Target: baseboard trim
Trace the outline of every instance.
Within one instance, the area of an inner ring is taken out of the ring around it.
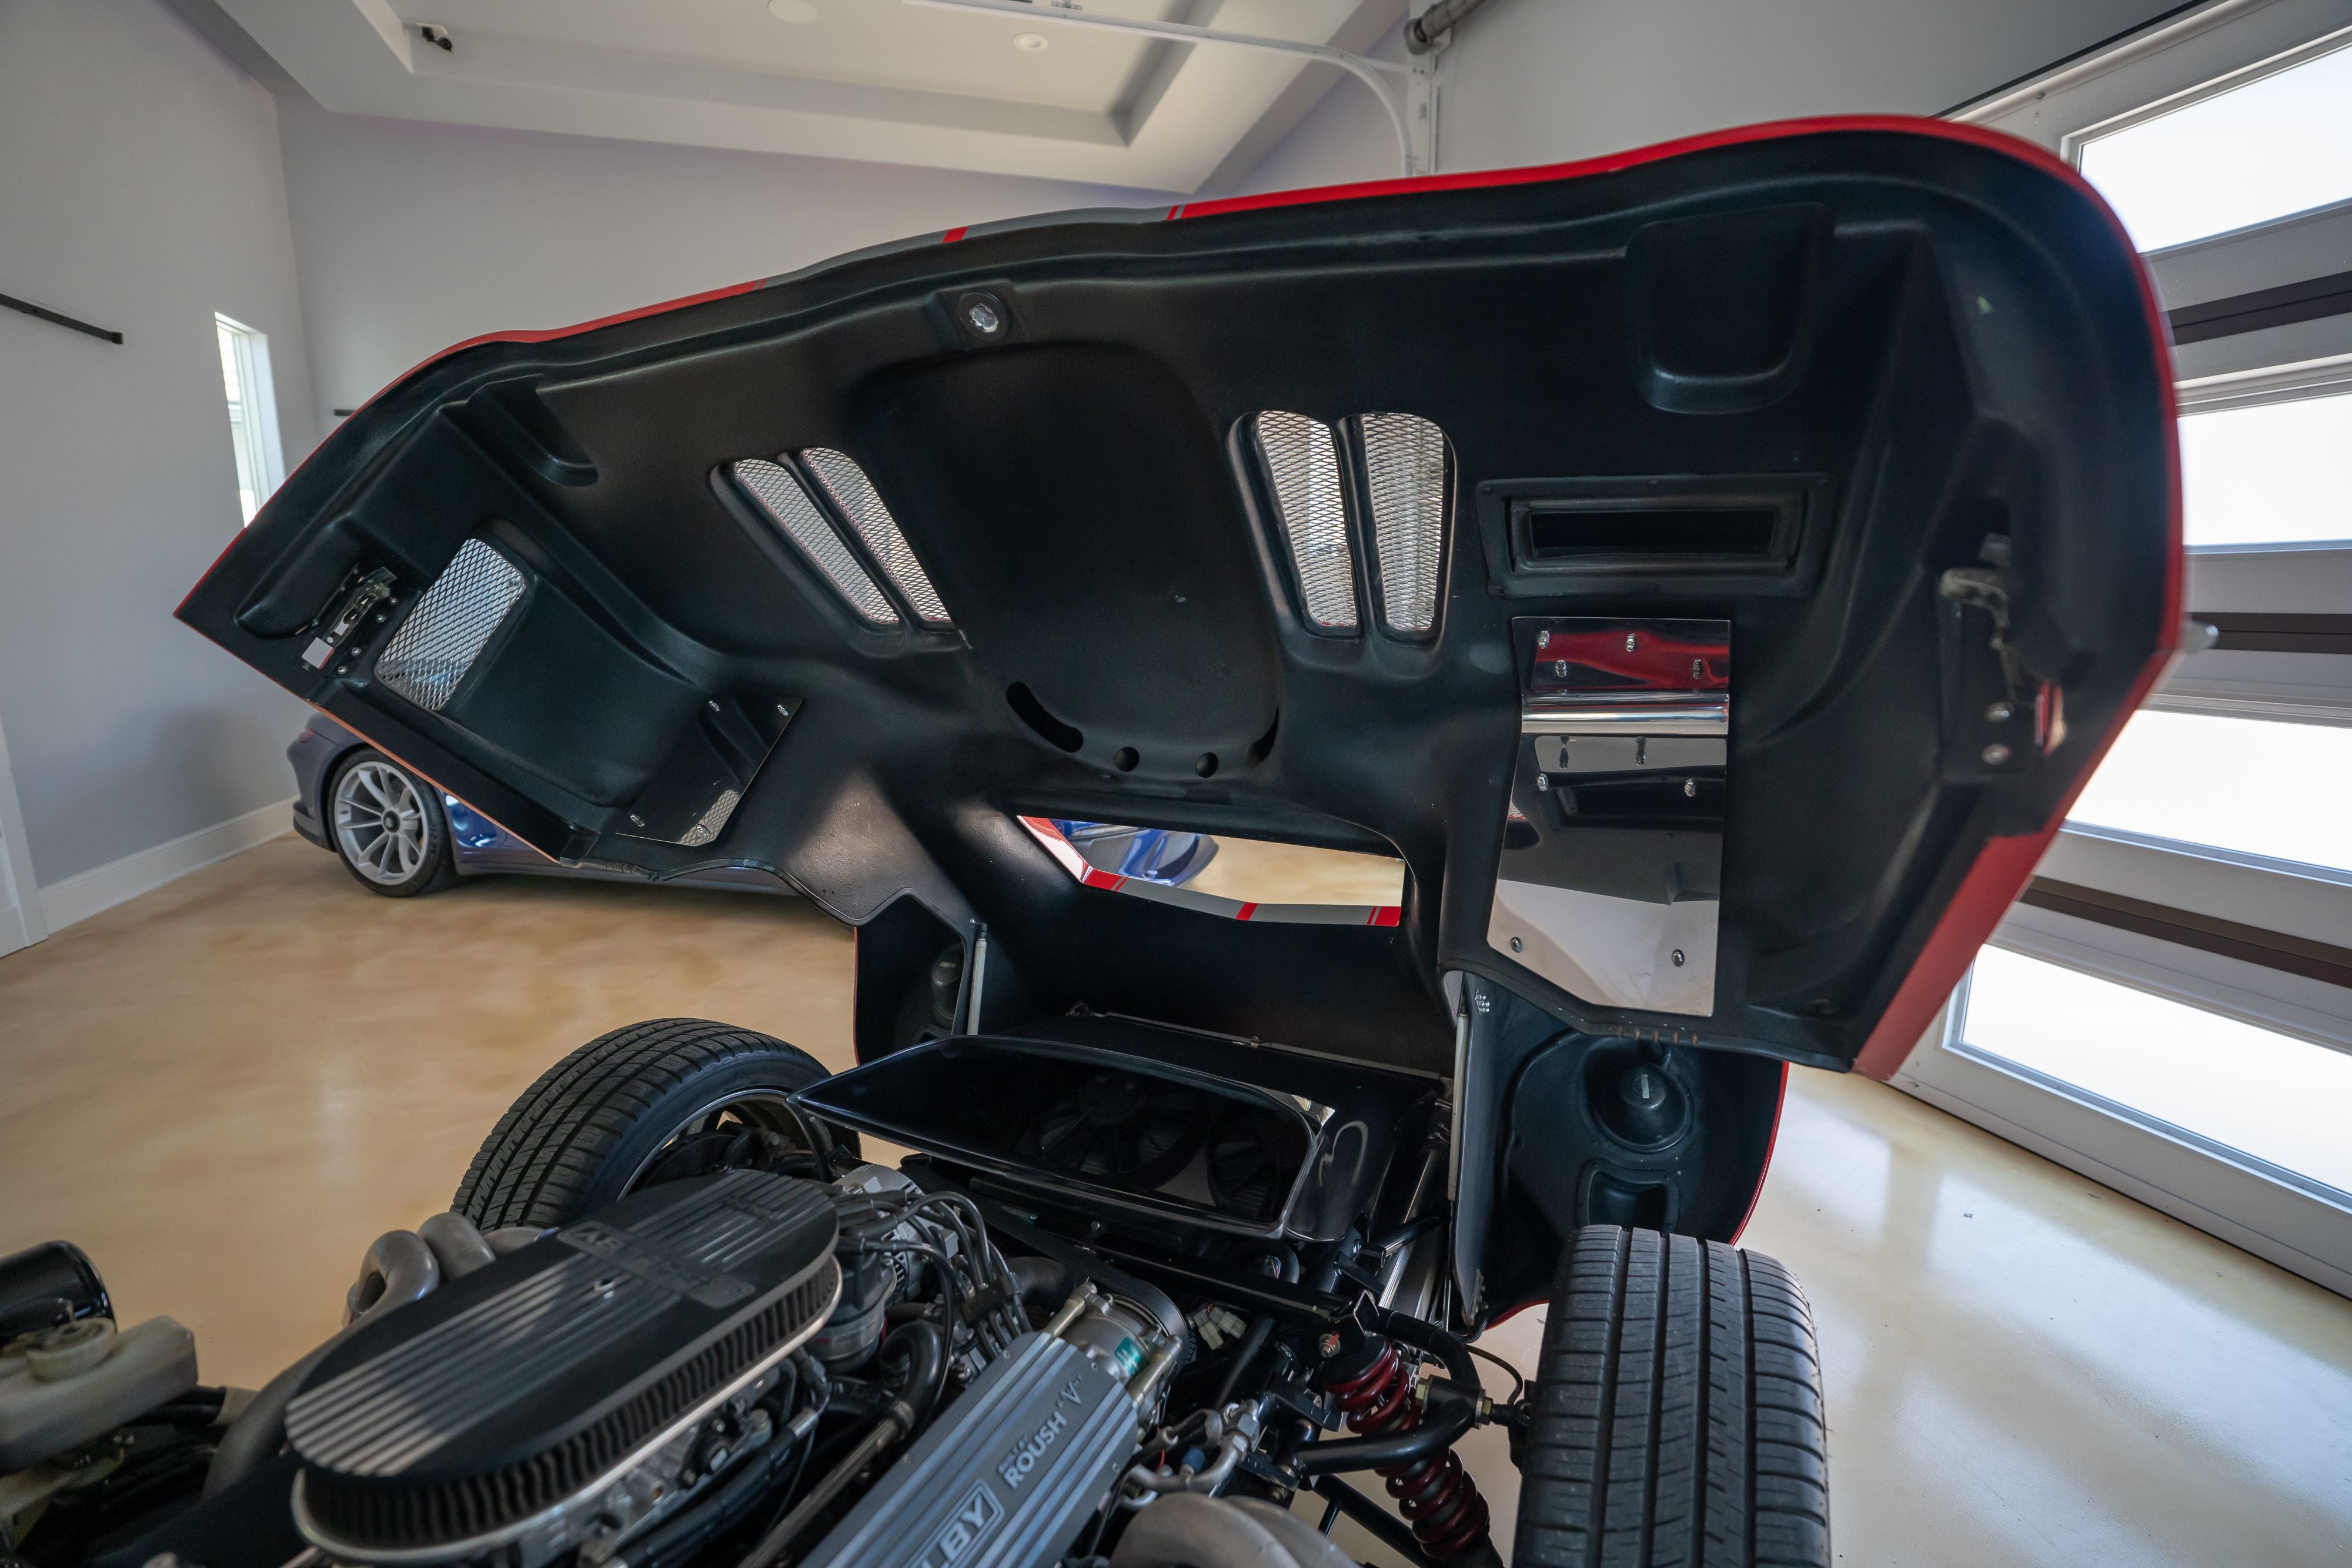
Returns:
[[[292,831],[289,814],[292,796],[228,820],[61,880],[39,889],[40,909],[51,934],[190,873]]]

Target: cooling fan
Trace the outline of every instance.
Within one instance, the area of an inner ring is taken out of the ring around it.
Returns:
[[[1047,1170],[1084,1180],[1131,1189],[1154,1188],[1177,1175],[1189,1163],[1200,1145],[1209,1110],[1205,1097],[1195,1090],[1136,1074],[1100,1070],[1054,1093],[1021,1141],[1021,1150]]]

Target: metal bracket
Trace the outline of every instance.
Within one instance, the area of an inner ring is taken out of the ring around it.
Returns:
[[[300,657],[312,669],[322,669],[375,605],[389,599],[396,580],[388,569],[378,568],[368,573],[353,587],[331,622],[317,632]]]

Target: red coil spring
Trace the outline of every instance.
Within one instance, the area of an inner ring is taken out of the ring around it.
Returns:
[[[1451,1558],[1486,1536],[1489,1508],[1455,1455],[1449,1450],[1378,1470],[1426,1553],[1434,1558]],[[1382,1341],[1377,1357],[1362,1374],[1327,1383],[1352,1432],[1367,1436],[1400,1433],[1417,1428],[1424,1419],[1423,1403],[1413,1392],[1412,1380],[1390,1344]]]

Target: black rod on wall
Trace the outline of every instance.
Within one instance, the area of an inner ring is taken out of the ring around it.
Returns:
[[[0,305],[79,332],[116,344],[121,344],[125,340],[121,332],[111,331],[4,294],[0,294]]]

